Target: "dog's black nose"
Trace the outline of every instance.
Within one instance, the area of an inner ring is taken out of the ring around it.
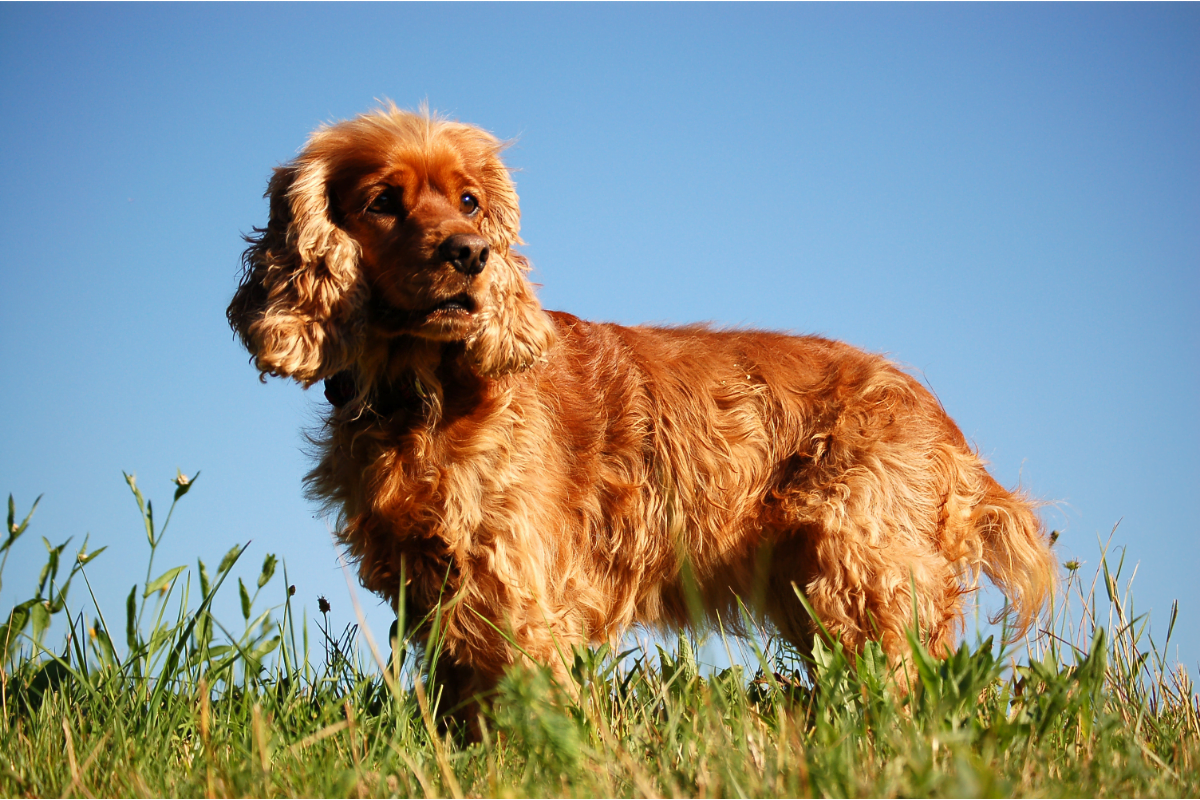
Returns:
[[[483,271],[490,253],[490,249],[487,242],[483,237],[473,234],[454,234],[446,239],[439,247],[438,252],[440,258],[448,262],[458,271],[469,276],[474,276]]]

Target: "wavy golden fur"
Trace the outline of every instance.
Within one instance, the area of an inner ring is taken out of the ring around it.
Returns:
[[[521,652],[563,674],[561,654],[576,643],[612,639],[633,625],[681,626],[695,623],[695,597],[706,616],[735,621],[740,597],[804,651],[818,630],[796,594],[802,591],[827,631],[853,649],[875,638],[896,661],[904,661],[915,608],[924,641],[937,653],[951,647],[962,624],[964,596],[983,572],[1010,598],[1018,636],[1037,618],[1055,583],[1056,562],[1029,500],[998,485],[933,395],[887,360],[823,338],[752,331],[635,327],[590,322],[540,308],[520,253],[518,200],[497,140],[479,128],[389,107],[315,131],[298,158],[276,171],[269,185],[270,223],[249,239],[244,276],[227,314],[261,374],[293,378],[307,386],[324,379],[331,408],[309,490],[338,513],[337,535],[356,559],[362,583],[419,620],[440,608],[447,676],[464,698],[487,690]]]

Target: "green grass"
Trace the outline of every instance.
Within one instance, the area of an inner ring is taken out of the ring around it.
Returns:
[[[213,573],[202,562],[154,576],[154,554],[165,532],[130,476],[149,544],[148,569],[121,609],[99,609],[87,583],[87,568],[102,552],[51,547],[33,596],[10,611],[0,632],[0,794],[8,796],[204,795],[603,796],[891,796],[912,795],[1195,796],[1200,793],[1200,706],[1186,672],[1163,662],[1120,583],[1123,560],[1112,569],[1102,552],[1100,572],[1087,586],[1071,569],[1053,629],[1018,654],[981,642],[939,662],[918,651],[916,689],[902,696],[876,647],[854,657],[818,644],[811,674],[797,655],[769,639],[766,653],[749,644],[753,663],[706,674],[696,665],[693,640],[681,636],[674,651],[616,653],[604,647],[573,653],[573,692],[554,685],[545,672],[516,669],[489,700],[481,744],[466,745],[437,727],[438,692],[422,680],[424,656],[412,646],[383,668],[352,627],[337,635],[325,614],[311,623],[294,615],[289,591],[274,580],[277,559],[269,555],[250,584],[235,576],[242,550],[234,547]],[[226,629],[210,613],[213,597],[235,585],[241,601],[241,635]],[[11,497],[0,571],[34,513],[19,521]],[[178,476],[175,503],[191,488],[192,480]],[[64,629],[64,638],[53,647],[44,643],[50,631]],[[258,610],[271,597],[279,605]]]

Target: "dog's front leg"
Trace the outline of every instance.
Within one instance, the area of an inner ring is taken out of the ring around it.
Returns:
[[[482,741],[483,711],[482,701],[491,694],[495,686],[495,681],[485,679],[479,672],[468,666],[456,663],[449,658],[440,658],[433,671],[426,692],[428,711],[436,721],[439,732],[463,737],[468,742]]]

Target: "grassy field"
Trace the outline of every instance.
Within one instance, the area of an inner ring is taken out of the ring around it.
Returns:
[[[1134,612],[1120,572],[1103,554],[1096,579],[1083,582],[1069,563],[1062,610],[1038,641],[1001,652],[985,641],[938,662],[918,652],[916,689],[902,698],[877,648],[852,657],[818,643],[813,670],[769,638],[748,664],[706,674],[696,666],[694,640],[681,636],[675,649],[618,653],[604,647],[567,654],[576,688],[566,693],[539,670],[514,670],[490,700],[481,743],[469,745],[438,731],[438,690],[421,680],[427,656],[402,642],[389,662],[351,628],[329,631],[329,618],[296,619],[287,587],[275,580],[276,558],[268,555],[256,579],[242,580],[237,547],[212,571],[203,563],[154,576],[153,555],[163,535],[133,479],[129,479],[150,544],[146,574],[121,609],[97,609],[86,584],[88,564],[104,554],[53,549],[34,585],[36,593],[0,620],[0,794],[7,796],[392,796],[1175,796],[1200,795],[1200,706],[1186,672],[1165,663]],[[234,590],[240,595],[244,635],[231,634],[209,612],[214,595]],[[31,522],[10,501],[0,570]],[[190,479],[178,477],[175,502],[192,487]],[[66,628],[63,641],[47,644],[48,631]]]

